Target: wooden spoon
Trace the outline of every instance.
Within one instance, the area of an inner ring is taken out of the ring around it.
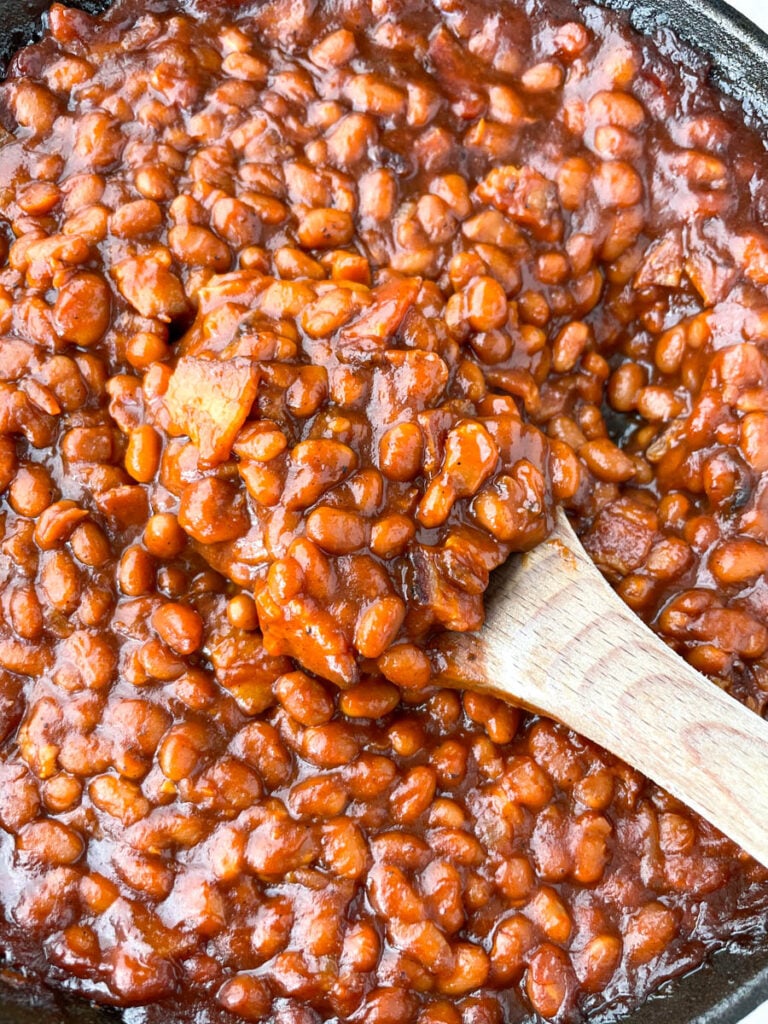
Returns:
[[[494,574],[487,596],[487,620],[480,634],[443,633],[434,646],[443,684],[489,692],[555,718],[618,756],[695,810],[763,864],[768,866],[768,724],[696,671],[654,634],[618,597],[596,569],[561,510],[550,539],[524,556],[512,559]]]

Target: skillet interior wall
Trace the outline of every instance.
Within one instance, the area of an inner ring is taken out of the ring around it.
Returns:
[[[743,104],[749,122],[768,127],[768,38],[738,13],[713,0],[651,0],[639,4],[631,0],[598,0],[601,6],[628,12],[633,26],[643,32],[660,34],[670,47],[680,50],[669,34],[673,31],[686,43],[705,49],[712,59],[712,78],[724,91]],[[632,1024],[734,1024],[768,997],[768,949],[747,955],[737,950],[716,955],[714,962],[664,990],[622,1021]],[[0,983],[0,1024],[86,1024],[114,1024],[124,1018],[118,1011],[84,1005],[58,993],[42,993],[33,1006]],[[49,4],[43,0],[0,0],[0,22],[4,28],[0,44],[0,76],[16,50],[40,37],[43,26],[42,12]],[[81,0],[70,4],[95,14],[109,6],[104,0]],[[693,50],[683,57],[700,62],[702,57]],[[585,11],[591,4],[575,0],[576,6]]]
[[[631,24],[640,32],[664,36],[668,45],[676,45],[669,37],[671,32],[693,48],[690,58],[701,61],[702,50],[711,58],[710,78],[726,93],[742,105],[750,123],[761,130],[764,139],[768,141],[768,37],[738,12],[722,3],[692,0],[653,0],[649,3],[637,3],[633,0],[597,0],[603,7],[628,12]],[[694,1024],[735,1024],[768,998],[768,951],[751,955],[734,952],[720,953],[710,964],[673,985],[671,997],[662,992],[626,1018],[626,1024],[668,1024],[672,1021]],[[579,3],[582,10],[588,5]]]

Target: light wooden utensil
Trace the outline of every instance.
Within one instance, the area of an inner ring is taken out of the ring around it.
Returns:
[[[480,634],[446,633],[435,642],[443,683],[489,692],[553,717],[622,758],[706,818],[760,862],[768,867],[768,724],[696,671],[654,634],[618,597],[596,569],[561,510],[555,531],[548,540],[521,558],[513,558],[494,574],[487,596],[487,621]]]

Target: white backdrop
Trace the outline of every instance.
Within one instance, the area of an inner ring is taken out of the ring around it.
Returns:
[[[729,0],[731,6],[739,10],[757,23],[762,25],[768,32],[768,3],[764,0]]]

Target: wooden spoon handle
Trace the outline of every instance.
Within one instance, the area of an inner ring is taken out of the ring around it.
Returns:
[[[435,645],[444,684],[489,691],[554,717],[628,762],[703,816],[763,864],[768,866],[768,724],[690,667],[625,606],[596,569],[561,512],[556,530],[549,540],[509,566],[488,596],[488,619],[481,635],[445,634]]]

